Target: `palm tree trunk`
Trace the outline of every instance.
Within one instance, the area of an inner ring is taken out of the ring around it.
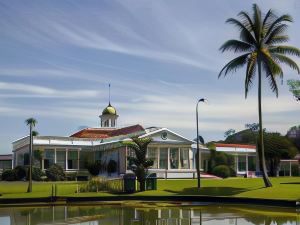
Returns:
[[[260,166],[260,168],[262,172],[263,180],[266,188],[267,187],[272,187],[272,185],[269,179],[267,172],[265,160],[263,134],[262,118],[261,95],[262,78],[261,77],[261,60],[259,56],[258,61],[258,100],[259,126],[259,130],[258,149],[258,154]]]
[[[32,138],[33,140],[32,133],[32,124],[30,124],[30,140],[29,155],[29,182],[27,192],[32,192],[32,154],[33,142]]]

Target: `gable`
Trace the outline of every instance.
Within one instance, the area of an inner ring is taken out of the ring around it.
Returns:
[[[147,137],[152,138],[153,142],[165,143],[176,144],[191,144],[194,142],[166,128],[161,128],[161,129],[151,132],[147,133],[144,135],[140,136],[141,138],[143,137]]]

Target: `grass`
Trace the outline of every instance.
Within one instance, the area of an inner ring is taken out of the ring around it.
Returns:
[[[202,180],[202,186],[200,190],[196,189],[197,181],[195,180],[188,179],[168,180],[158,180],[158,190],[139,192],[129,195],[140,196],[161,196],[184,195],[194,195],[217,196],[225,196],[251,198],[273,199],[296,200],[300,200],[300,177],[284,177],[280,178],[270,178],[274,187],[268,188],[264,188],[262,179],[258,178],[232,178],[221,180]],[[116,194],[106,193],[108,192],[75,193],[79,183],[75,182],[33,182],[33,193],[26,193],[28,182],[0,182],[0,190],[1,198],[35,198],[51,196],[52,191],[52,187],[57,186],[57,196],[87,197],[98,196],[116,196]]]

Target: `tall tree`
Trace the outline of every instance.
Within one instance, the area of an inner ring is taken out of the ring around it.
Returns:
[[[289,87],[290,92],[292,92],[292,93],[298,102],[299,100],[300,102],[300,80],[288,80],[287,83]]]
[[[32,173],[33,155],[33,126],[34,128],[37,123],[37,120],[33,118],[28,118],[25,122],[29,127],[30,131],[29,134],[30,138],[29,153],[29,183],[28,187],[27,192],[32,192]]]
[[[134,137],[133,136],[132,141],[125,141],[124,144],[128,146],[130,149],[134,150],[135,156],[136,157],[130,157],[129,159],[130,165],[129,165],[135,174],[139,183],[140,183],[140,191],[145,191],[145,182],[148,168],[153,165],[153,161],[146,158],[147,152],[147,146],[151,143],[152,139],[148,138],[140,138]]]
[[[257,71],[258,77],[258,104],[259,126],[258,150],[259,160],[264,182],[266,187],[271,187],[272,185],[268,177],[265,162],[264,145],[263,141],[262,106],[262,68],[265,73],[265,75],[269,82],[272,91],[278,96],[277,78],[283,78],[283,71],[280,64],[283,63],[300,73],[298,65],[290,58],[285,55],[289,55],[300,56],[300,50],[294,47],[280,44],[288,41],[289,37],[285,32],[287,28],[287,22],[292,22],[292,16],[285,14],[278,17],[271,9],[265,14],[264,18],[258,6],[254,3],[253,8],[253,16],[243,10],[238,14],[239,19],[230,18],[226,22],[234,25],[238,28],[240,36],[239,40],[235,39],[226,41],[220,48],[220,51],[232,51],[235,53],[241,53],[241,55],[235,58],[226,64],[219,73],[219,77],[223,75],[225,76],[230,72],[235,72],[246,65],[245,88],[245,97],[247,97],[248,92],[252,85]]]

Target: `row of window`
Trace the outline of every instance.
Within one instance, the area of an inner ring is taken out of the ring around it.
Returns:
[[[189,149],[187,148],[157,148],[151,147],[147,149],[147,158],[153,161],[153,165],[152,168],[155,169],[189,169],[190,167],[189,153]],[[130,149],[129,148],[128,155],[129,156],[134,156],[134,151]]]

